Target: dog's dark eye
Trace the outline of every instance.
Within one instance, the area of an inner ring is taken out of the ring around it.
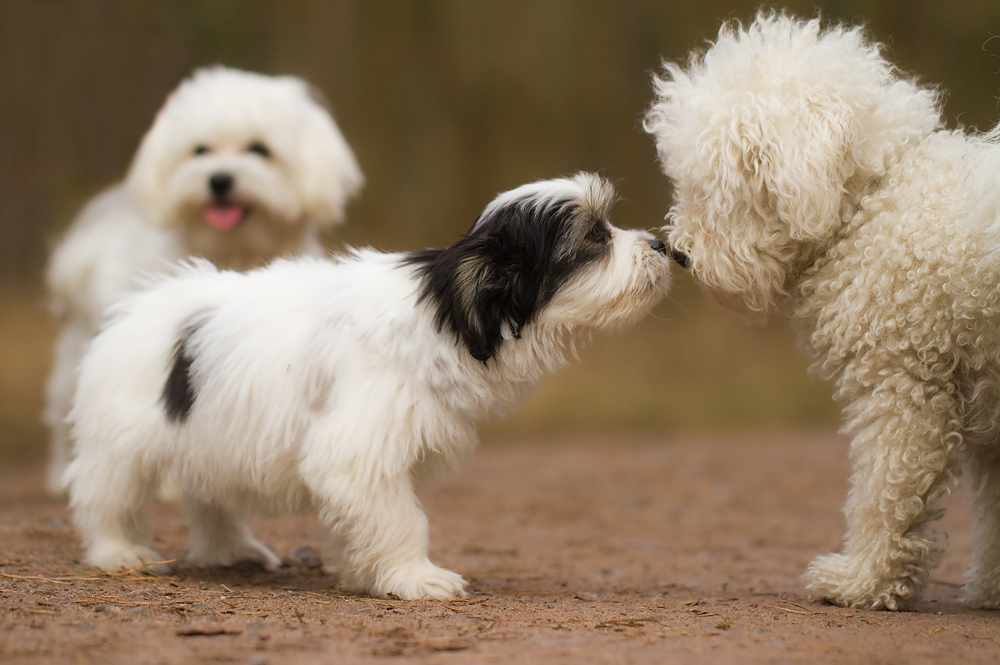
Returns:
[[[206,145],[200,144],[193,149],[193,154],[197,156],[206,154],[209,152],[209,148]]]
[[[263,142],[256,141],[247,146],[247,151],[253,153],[257,154],[263,158],[268,159],[271,155],[271,151]]]
[[[597,243],[605,243],[611,238],[611,234],[609,230],[603,222],[597,222],[590,230],[587,234],[586,238],[591,241]]]

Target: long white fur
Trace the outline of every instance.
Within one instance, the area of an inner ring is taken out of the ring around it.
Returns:
[[[162,561],[144,542],[141,512],[163,475],[169,473],[180,487],[191,514],[191,560],[204,565],[227,565],[250,559],[273,569],[280,560],[244,528],[243,519],[254,513],[316,508],[340,549],[335,565],[344,587],[378,596],[447,598],[465,594],[462,577],[434,565],[427,559],[428,525],[415,494],[419,482],[451,468],[474,447],[476,419],[510,405],[545,372],[563,364],[566,346],[589,331],[624,325],[645,313],[668,287],[668,261],[651,246],[649,233],[612,229],[611,255],[572,274],[519,337],[508,336],[488,362],[476,361],[450,331],[437,327],[433,298],[421,299],[421,280],[404,255],[363,250],[332,260],[282,260],[245,274],[218,270],[203,261],[186,265],[178,274],[118,303],[111,323],[97,336],[84,360],[72,415],[75,457],[67,473],[73,512],[85,542],[88,562],[109,571]],[[191,379],[198,392],[187,419],[179,423],[165,417],[162,394],[179,335],[191,328]],[[598,212],[610,206],[611,187],[594,176],[536,183],[523,201],[572,196],[572,205]]]
[[[320,254],[319,231],[344,221],[346,204],[362,187],[363,178],[354,156],[335,122],[302,80],[292,77],[273,77],[221,67],[198,70],[172,93],[141,143],[125,180],[102,192],[86,205],[53,252],[46,277],[54,309],[64,323],[47,389],[46,420],[52,430],[49,487],[54,493],[63,491],[60,480],[69,457],[65,419],[75,387],[76,369],[88,342],[105,320],[105,309],[116,297],[135,288],[140,276],[165,270],[172,262],[191,255],[204,257],[219,265],[242,270],[261,265],[280,255]],[[211,201],[208,179],[215,173],[229,173],[236,180],[231,198],[251,210],[242,224],[229,232],[216,231],[204,222],[204,209]],[[269,160],[246,150],[254,142],[261,142],[273,152]],[[206,155],[193,154],[199,144],[209,149]]]
[[[750,25],[725,24],[714,44],[683,66],[671,63],[655,85],[659,97],[646,118],[646,128],[655,137],[664,172],[675,182],[675,200],[666,229],[673,249],[687,255],[695,275],[725,301],[738,301],[748,310],[785,315],[797,327],[819,373],[835,382],[837,398],[845,404],[845,432],[851,436],[854,471],[845,511],[848,526],[843,553],[817,557],[806,572],[808,588],[819,597],[847,606],[904,610],[918,598],[942,549],[929,524],[940,517],[963,460],[974,478],[976,517],[972,562],[965,591],[968,602],[979,607],[1000,607],[1000,348],[1000,150],[996,137],[944,130],[936,92],[900,75],[858,28],[830,27],[777,14],[762,14]]]

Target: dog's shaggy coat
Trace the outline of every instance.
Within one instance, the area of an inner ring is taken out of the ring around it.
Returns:
[[[900,75],[857,28],[829,27],[780,15],[762,14],[748,27],[726,24],[712,46],[685,65],[666,64],[666,74],[655,82],[658,98],[646,119],[646,130],[654,135],[664,172],[675,183],[675,202],[668,217],[669,245],[719,299],[759,312],[780,313],[795,322],[820,374],[836,382],[836,397],[846,403],[844,431],[852,437],[853,484],[845,508],[848,526],[843,553],[816,557],[805,574],[810,591],[838,605],[903,610],[917,598],[942,548],[928,525],[940,517],[963,460],[972,476],[976,517],[972,561],[965,592],[970,604],[980,607],[1000,607],[1000,254],[1000,148],[993,137],[943,129],[937,94]]]
[[[52,429],[49,489],[59,493],[68,455],[65,419],[75,387],[76,369],[88,342],[104,321],[106,308],[116,297],[135,288],[140,275],[166,269],[174,260],[196,255],[223,267],[243,270],[260,266],[277,256],[321,253],[318,231],[342,222],[348,200],[360,190],[363,180],[355,158],[339,129],[306,82],[293,77],[274,77],[220,67],[198,70],[172,93],[143,139],[124,182],[111,187],[86,205],[53,252],[46,276],[53,306],[63,325],[47,390],[46,420]]]
[[[666,290],[670,270],[664,243],[646,232],[617,230],[606,220],[614,190],[599,177],[581,174],[573,178],[539,182],[503,194],[486,208],[470,232],[450,248],[397,255],[361,250],[335,260],[281,260],[251,273],[220,272],[202,261],[125,300],[85,356],[71,421],[77,448],[67,474],[74,517],[85,539],[87,562],[107,570],[146,565],[162,560],[142,542],[141,512],[166,472],[181,489],[191,515],[191,560],[206,565],[227,565],[246,559],[274,568],[280,561],[242,525],[250,513],[315,507],[330,530],[339,556],[335,566],[345,587],[380,596],[447,598],[464,593],[460,576],[434,566],[427,558],[428,524],[415,495],[416,481],[451,468],[474,445],[474,422],[487,412],[509,405],[546,371],[561,365],[568,347],[590,331],[621,326],[643,315]]]

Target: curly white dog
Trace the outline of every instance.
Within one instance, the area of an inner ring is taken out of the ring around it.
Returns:
[[[846,402],[844,431],[852,436],[853,483],[845,509],[848,524],[843,553],[816,557],[805,574],[810,591],[839,605],[899,610],[917,599],[942,548],[928,526],[943,514],[942,502],[953,488],[963,460],[974,479],[976,515],[973,554],[966,587],[967,600],[977,607],[1000,607],[1000,241],[1000,151],[995,138],[944,130],[937,94],[900,75],[858,28],[821,27],[818,20],[800,21],[783,15],[761,14],[748,28],[725,24],[713,46],[684,65],[666,64],[666,74],[655,82],[658,95],[644,126],[655,137],[663,169],[676,185],[667,229],[672,252],[721,298],[753,311],[782,314],[795,322],[820,374],[835,381],[837,398]]]
[[[668,287],[669,266],[664,243],[646,232],[618,230],[607,222],[613,187],[595,175],[581,174],[573,178],[538,182],[502,194],[486,208],[470,231],[451,248],[403,254],[358,251],[338,259],[281,260],[251,273],[221,272],[201,261],[122,301],[85,356],[71,421],[76,450],[67,473],[73,513],[85,540],[88,563],[110,571],[158,562],[162,558],[142,544],[141,514],[164,473],[170,473],[184,495],[192,519],[190,560],[206,565],[228,565],[248,559],[273,568],[280,560],[250,534],[242,522],[250,513],[317,507],[340,551],[336,566],[345,587],[379,596],[447,598],[463,594],[464,580],[427,560],[428,524],[414,492],[416,481],[450,469],[475,444],[474,420],[511,403],[547,370],[560,366],[569,347],[590,331],[625,325],[646,313]]]
[[[90,339],[104,321],[106,307],[116,297],[134,288],[139,274],[162,270],[175,260],[194,254],[222,266],[242,270],[259,266],[280,255],[320,252],[318,231],[343,221],[347,201],[359,191],[364,179],[342,133],[306,83],[293,77],[272,77],[215,66],[196,72],[173,92],[142,141],[126,179],[95,197],[82,211],[50,258],[47,279],[54,306],[65,324],[56,347],[55,365],[48,384],[46,419],[52,430],[49,488],[61,492],[60,480],[69,459],[65,419],[75,387],[77,365]]]

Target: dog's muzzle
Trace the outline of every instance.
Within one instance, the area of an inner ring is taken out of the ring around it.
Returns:
[[[666,254],[666,246],[664,242],[658,239],[654,238],[647,241],[651,249],[665,256]]]

